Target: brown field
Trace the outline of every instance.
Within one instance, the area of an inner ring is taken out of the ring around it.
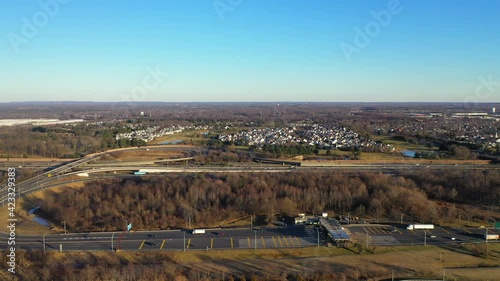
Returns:
[[[57,253],[51,252],[44,255],[49,261],[63,264],[69,268],[75,268],[76,264],[87,264],[89,268],[96,267],[107,270],[132,266],[145,269],[154,266],[160,266],[167,272],[175,273],[179,280],[190,280],[199,276],[206,276],[213,279],[200,278],[196,280],[228,280],[229,274],[238,277],[244,275],[257,277],[251,280],[293,280],[291,276],[312,276],[316,273],[328,274],[333,273],[345,280],[376,280],[405,277],[428,277],[441,278],[445,275],[446,280],[499,280],[500,270],[498,258],[499,245],[495,245],[491,251],[498,254],[487,259],[474,256],[460,249],[444,249],[432,246],[379,248],[373,253],[358,254],[356,249],[316,247],[295,249],[263,250],[220,250],[188,252],[166,252],[144,253],[129,252],[107,253]],[[34,266],[26,267],[30,263],[24,259],[20,259],[19,272],[27,270],[41,270]],[[1,270],[0,279],[8,281],[7,271]],[[442,254],[442,260],[438,259]]]
[[[136,161],[155,160],[159,160],[172,158],[179,157],[185,157],[182,150],[177,151],[167,150],[137,150],[135,151],[121,151],[110,153],[110,159],[106,160],[127,161]]]
[[[405,164],[434,165],[455,165],[453,164],[462,165],[466,164],[469,165],[485,165],[490,164],[490,160],[462,160],[442,159],[438,160],[418,159],[408,159],[399,157],[399,159],[385,160],[376,159],[368,160],[338,160],[328,161],[314,160],[302,161],[302,166],[326,166],[345,165],[380,164]]]
[[[163,142],[180,140],[185,141],[191,140],[194,141],[199,141],[205,139],[203,133],[208,132],[207,130],[189,130],[183,132],[165,136],[158,138],[157,138],[150,142],[150,144],[154,145],[155,144],[160,144]]]

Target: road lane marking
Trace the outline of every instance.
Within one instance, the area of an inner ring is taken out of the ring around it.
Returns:
[[[473,233],[468,230],[464,228],[463,230],[468,233],[470,234]]]
[[[166,240],[165,238],[162,242],[161,247],[160,245],[160,250],[163,249],[164,245],[166,241]]]
[[[283,244],[281,239],[280,236],[277,236],[278,240],[280,243],[281,247],[283,247]]]
[[[189,238],[187,244],[187,248],[188,250],[191,244],[190,241],[191,243],[191,238]]]
[[[211,250],[213,248],[214,240],[215,239],[211,238],[211,242],[210,246]]]
[[[145,240],[143,240],[139,248],[139,250],[141,250],[145,243]]]
[[[247,237],[248,243],[248,248],[252,248],[251,247],[250,237]]]
[[[266,248],[266,246],[263,236],[261,236],[263,247],[264,248]]]
[[[289,240],[290,240],[292,245],[293,245],[294,248],[295,246],[295,244],[291,236],[289,236]]]
[[[451,233],[444,228],[441,229],[448,234],[449,234]]]
[[[283,236],[283,240],[284,240],[287,247],[289,247],[288,241],[287,240],[285,236]]]
[[[370,231],[369,227],[365,227],[367,228],[363,227],[363,229],[364,229],[366,233],[370,233],[371,235],[371,229]]]
[[[295,238],[299,247],[301,247],[300,241],[296,236]]]
[[[278,247],[274,236],[272,236],[272,239],[274,243],[276,249]]]

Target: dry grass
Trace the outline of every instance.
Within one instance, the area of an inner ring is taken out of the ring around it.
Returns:
[[[183,132],[165,136],[155,139],[149,143],[147,144],[160,144],[163,142],[168,142],[180,140],[185,141],[190,140],[197,141],[205,139],[204,133],[209,132],[206,130],[188,130],[190,131],[185,131]]]
[[[181,150],[177,151],[167,150],[136,150],[132,151],[124,151],[114,152],[109,155],[116,161],[138,161],[155,160],[159,160],[172,158],[179,157],[185,157]]]
[[[359,255],[356,250],[352,249],[317,247],[294,249],[239,250],[216,250],[206,251],[149,253],[121,252],[115,254],[105,253],[75,253],[65,254],[53,253],[55,258],[67,264],[87,262],[91,264],[99,260],[103,263],[116,264],[119,260],[121,264],[145,264],[149,262],[157,262],[168,261],[185,270],[197,270],[203,272],[212,272],[216,273],[225,272],[237,275],[245,274],[250,275],[254,273],[258,275],[263,275],[267,272],[294,275],[312,275],[317,272],[326,273],[330,272],[344,273],[350,276],[374,276],[390,278],[393,271],[395,276],[408,276],[413,274],[439,277],[443,275],[443,270],[446,270],[446,276],[456,278],[460,280],[492,280],[492,276],[500,276],[500,272],[498,258],[488,259],[473,256],[456,249],[445,249],[431,246],[421,247],[394,247],[377,249],[375,254],[368,253]],[[441,251],[443,259],[439,259]],[[478,269],[479,265],[484,268]]]
[[[58,227],[48,228],[33,221],[34,215],[29,215],[28,211],[33,208],[37,207],[36,202],[46,200],[47,196],[50,196],[46,190],[41,190],[20,198],[16,199],[16,205],[15,216],[18,220],[16,224],[16,233],[19,235],[42,235],[49,230],[52,231],[57,232],[59,228]],[[50,192],[58,193],[68,189],[80,188],[84,187],[84,183],[73,183],[62,186],[54,187],[50,189]],[[5,222],[5,227],[7,224],[7,220],[9,213],[6,205],[2,208],[0,208],[0,220]]]
[[[486,165],[491,162],[487,160],[457,160],[447,159],[435,160],[403,158],[399,157],[398,159],[388,160],[379,159],[367,160],[328,160],[322,161],[314,160],[302,161],[301,166],[327,166],[346,165],[350,165],[383,164],[398,164],[439,165],[455,165],[453,164],[462,165],[468,164],[475,165]]]

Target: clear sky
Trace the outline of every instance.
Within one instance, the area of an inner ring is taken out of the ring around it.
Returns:
[[[475,98],[481,102],[500,101],[500,0],[365,0],[292,0],[173,0],[151,1],[42,0],[38,1],[0,1],[0,102],[19,101],[233,101],[441,101],[460,102]],[[481,87],[488,79],[493,82]]]

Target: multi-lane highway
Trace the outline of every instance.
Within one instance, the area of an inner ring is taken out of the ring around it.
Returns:
[[[22,248],[29,249],[37,248],[49,250],[77,251],[86,250],[110,251],[115,250],[160,250],[164,251],[257,248],[304,247],[318,244],[314,229],[303,227],[290,227],[286,229],[278,228],[269,228],[262,231],[247,229],[208,230],[204,235],[193,235],[190,231],[132,232],[99,233],[55,235],[17,237],[17,245]],[[254,163],[223,166],[175,166],[153,165],[149,162],[123,166],[119,163],[94,163],[91,168],[82,169],[87,164],[98,159],[108,151],[91,155],[58,166],[16,185],[16,193],[20,196],[45,188],[61,184],[66,176],[73,176],[81,172],[90,176],[80,180],[92,180],[100,178],[132,176],[129,172],[140,170],[159,175],[163,173],[205,173],[228,172],[290,172],[322,170],[371,171],[394,174],[407,170],[437,169],[490,170],[500,170],[500,165],[431,165],[399,164],[375,164],[296,167],[277,165],[263,165]],[[350,231],[358,237],[365,236],[367,245],[393,245],[428,244],[443,244],[466,243],[484,240],[485,229],[459,229],[438,227],[434,230],[424,232],[406,230],[405,226],[394,226],[367,225],[363,226],[349,226]],[[7,197],[7,189],[3,188],[0,192],[0,204],[4,203]],[[1,240],[7,239],[5,235],[0,235]],[[138,148],[128,148],[120,150],[133,150]],[[161,146],[159,149],[169,149]],[[179,149],[172,146],[170,149]]]
[[[252,229],[248,228],[234,229],[206,229],[204,234],[193,234],[191,230],[151,231],[100,233],[66,234],[54,234],[46,233],[45,235],[16,237],[16,246],[23,249],[37,249],[71,251],[179,251],[225,249],[254,249],[300,247],[314,246],[318,244],[316,230],[302,226],[300,227]],[[6,235],[1,235],[0,240],[7,240]]]
[[[52,234],[48,232],[44,235],[28,236],[16,236],[16,247],[24,249],[37,249],[51,251],[181,251],[227,249],[256,249],[275,248],[308,247],[326,244],[324,231],[321,235],[318,244],[318,233],[315,227],[303,226],[289,226],[281,229],[277,227],[257,229],[243,228],[235,229],[205,229],[205,234],[193,234],[192,230],[183,230],[116,232]],[[346,228],[358,242],[371,246],[431,245],[444,246],[455,245],[463,243],[484,243],[485,228],[460,228],[436,227],[432,230],[407,230],[404,226],[368,224],[369,225],[351,225]],[[488,234],[500,234],[500,230],[488,229]],[[7,240],[7,234],[1,234],[0,239],[2,243]]]

